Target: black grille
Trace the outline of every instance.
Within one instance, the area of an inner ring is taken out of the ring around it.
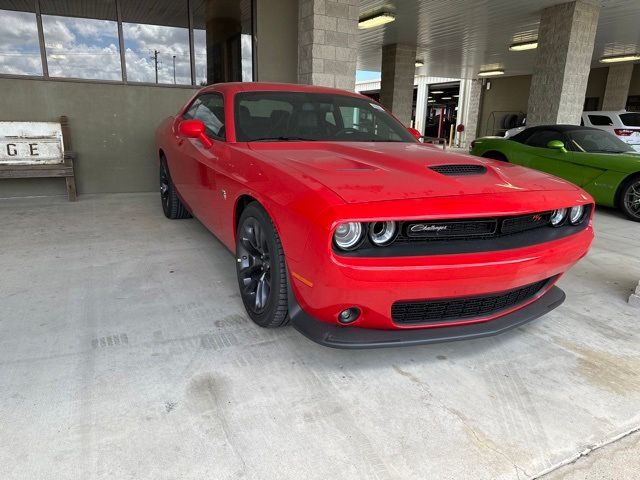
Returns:
[[[551,212],[546,212],[535,214],[503,219],[501,229],[501,234],[509,234],[516,233],[548,225],[551,217]]]
[[[443,175],[452,176],[460,176],[481,175],[487,172],[487,168],[481,165],[469,164],[454,164],[452,165],[443,165],[428,167],[433,171],[434,171]]]
[[[497,220],[493,219],[486,219],[484,220],[450,221],[416,222],[405,222],[402,229],[403,237],[407,240],[414,240],[435,239],[459,237],[472,237],[495,234],[497,227]]]
[[[504,310],[521,304],[535,296],[548,284],[551,279],[547,279],[516,289],[482,296],[434,300],[412,301],[405,301],[397,302],[392,305],[392,320],[398,324],[419,324],[479,318],[490,316]]]

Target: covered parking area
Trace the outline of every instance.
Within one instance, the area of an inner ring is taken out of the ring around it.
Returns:
[[[68,115],[76,161],[79,201],[68,202],[60,179],[0,179],[0,478],[249,478],[484,479],[637,478],[640,443],[640,310],[627,301],[640,279],[639,226],[612,209],[598,208],[595,220],[596,241],[589,255],[559,281],[567,302],[542,319],[493,338],[409,348],[354,351],[328,349],[312,343],[291,328],[264,330],[249,321],[238,293],[234,256],[195,219],[170,222],[165,219],[159,202],[154,128],[205,84],[222,81],[284,81],[356,89],[356,71],[379,71],[378,99],[404,121],[426,129],[435,88],[459,82],[456,121],[466,126],[460,144],[497,129],[501,113],[526,112],[530,122],[577,122],[586,101],[615,110],[638,92],[638,66],[631,61],[622,68],[604,67],[601,58],[638,52],[640,8],[635,1],[582,2],[544,1],[435,2],[358,0],[142,1],[119,0],[78,2],[0,0],[0,121],[48,121]],[[357,24],[385,13],[393,22],[361,30]],[[538,49],[511,52],[508,45],[539,41]]]

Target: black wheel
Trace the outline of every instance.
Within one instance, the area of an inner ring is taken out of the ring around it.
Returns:
[[[632,220],[640,223],[640,177],[635,177],[626,181],[623,185],[620,192],[619,205],[622,211]]]
[[[505,162],[509,162],[505,155],[499,152],[494,151],[490,151],[482,155],[482,157]]]
[[[237,273],[240,292],[245,308],[251,319],[261,327],[271,328],[288,324],[287,282],[285,259],[279,236],[271,219],[266,212],[256,201],[248,205],[241,214],[238,224],[236,245]]]
[[[170,219],[179,219],[190,218],[191,215],[181,202],[178,196],[174,185],[171,180],[166,160],[163,156],[160,160],[160,169],[159,173],[161,202],[165,216]]]

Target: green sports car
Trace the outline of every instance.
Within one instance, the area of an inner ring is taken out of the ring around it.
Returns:
[[[640,222],[640,154],[609,132],[593,128],[569,125],[550,125],[530,127],[509,138],[497,137],[484,137],[474,140],[471,145],[470,153],[474,155],[509,162],[543,171],[557,176],[579,185],[593,196],[597,204],[619,208],[632,220]]]

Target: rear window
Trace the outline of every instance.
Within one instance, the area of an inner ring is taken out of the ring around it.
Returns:
[[[619,116],[623,124],[626,126],[636,127],[640,127],[640,113],[623,113],[625,114],[620,114]]]
[[[603,115],[588,115],[589,120],[592,125],[597,126],[612,126],[613,122],[611,118],[607,116]]]

